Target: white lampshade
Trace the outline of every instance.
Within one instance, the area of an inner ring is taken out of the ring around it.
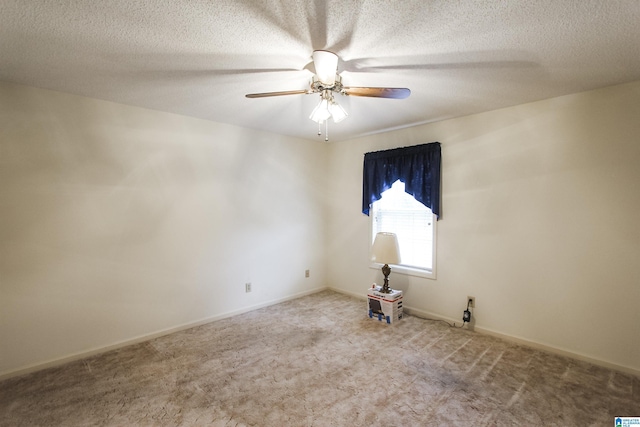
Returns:
[[[377,233],[373,244],[372,253],[372,261],[383,264],[400,264],[400,254],[399,247],[396,235],[394,233],[384,232]]]
[[[335,123],[337,123],[345,119],[348,115],[347,113],[342,106],[341,106],[336,102],[332,100],[329,105],[329,110],[333,119]]]
[[[318,123],[322,123],[330,117],[331,117],[331,113],[329,109],[329,102],[327,99],[323,98],[313,111],[309,117],[312,120]]]

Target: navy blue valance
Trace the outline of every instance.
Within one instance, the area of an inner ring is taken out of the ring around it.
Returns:
[[[402,181],[405,185],[405,191],[430,209],[439,219],[440,213],[440,181],[441,151],[439,142],[418,145],[366,153],[365,152],[363,174],[363,189],[362,212],[368,215],[372,203],[380,199],[383,192],[391,188],[392,184],[398,180]]]

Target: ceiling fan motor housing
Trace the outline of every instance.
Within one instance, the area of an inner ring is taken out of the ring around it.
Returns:
[[[330,86],[320,80],[313,77],[311,84],[311,89],[314,93],[319,92],[323,92],[327,90],[339,93],[345,95],[343,92],[343,87],[340,76],[336,74],[334,81]]]

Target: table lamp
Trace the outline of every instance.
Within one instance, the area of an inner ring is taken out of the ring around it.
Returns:
[[[389,286],[388,281],[388,277],[391,271],[389,264],[400,264],[400,257],[399,248],[396,235],[394,233],[384,232],[380,232],[376,234],[372,249],[372,261],[379,263],[384,264],[381,270],[384,276],[384,284],[381,290],[384,293],[389,293],[393,290]]]

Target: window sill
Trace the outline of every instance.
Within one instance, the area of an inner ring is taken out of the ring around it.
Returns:
[[[400,265],[391,265],[392,273],[397,274],[401,274],[430,279],[435,280],[436,276],[435,270],[429,270],[406,266]],[[369,268],[380,270],[384,264],[376,263],[371,263]]]

